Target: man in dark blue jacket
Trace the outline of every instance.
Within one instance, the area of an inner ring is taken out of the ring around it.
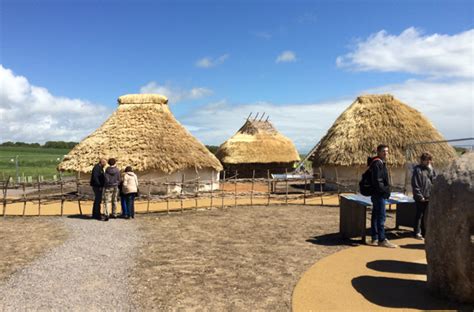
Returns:
[[[414,225],[415,238],[423,240],[425,233],[425,224],[424,220],[428,207],[431,191],[432,184],[436,174],[432,166],[432,156],[428,153],[423,153],[420,158],[420,164],[414,167],[411,183],[416,207],[416,215]]]
[[[377,148],[377,157],[370,159],[371,183],[373,190],[373,194],[371,197],[372,205],[371,228],[372,241],[371,241],[370,245],[376,245],[391,248],[395,248],[398,246],[391,243],[386,239],[384,226],[386,217],[386,201],[390,196],[390,186],[388,172],[386,165],[386,161],[389,151],[388,146],[384,145],[379,145]]]
[[[91,176],[90,185],[92,187],[94,194],[94,201],[92,215],[93,218],[99,220],[102,218],[100,213],[101,209],[101,204],[103,193],[103,188],[105,184],[104,168],[107,162],[105,159],[101,158],[97,164],[93,168]]]

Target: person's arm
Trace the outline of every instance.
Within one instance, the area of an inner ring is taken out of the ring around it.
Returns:
[[[417,168],[415,168],[413,172],[411,184],[412,184],[412,189],[413,195],[415,200],[419,201],[423,201],[424,199],[424,197],[421,191],[422,183],[422,176],[421,170],[420,170]]]

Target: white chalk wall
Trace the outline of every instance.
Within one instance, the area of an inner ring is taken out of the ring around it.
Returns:
[[[219,190],[219,172],[211,168],[204,168],[199,170],[188,169],[169,174],[159,171],[154,171],[136,172],[139,182],[148,181],[156,182],[181,183],[184,174],[185,181],[193,180],[193,183],[186,185],[183,191],[195,193],[197,190],[197,178],[199,178],[199,191]],[[179,185],[153,185],[149,191],[153,194],[158,194],[181,193],[181,186]],[[92,193],[91,189],[86,182],[86,185],[81,185],[79,191],[81,193]],[[85,174],[81,173],[79,178],[83,181],[90,181],[90,174]],[[141,193],[146,194],[149,188],[144,186],[139,188]],[[214,182],[212,185],[212,179]]]
[[[342,184],[352,186],[358,190],[358,184],[360,180],[363,173],[367,168],[366,166],[355,166],[351,167],[343,166],[337,166],[337,181]],[[403,187],[405,183],[405,167],[390,167],[389,170],[392,185],[399,187]],[[322,168],[323,179],[324,177],[328,183],[336,181],[336,166],[326,166]],[[319,174],[319,168],[313,168],[315,174]],[[408,181],[408,186],[410,186],[410,181]]]

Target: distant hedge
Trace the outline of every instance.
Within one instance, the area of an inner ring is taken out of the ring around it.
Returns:
[[[6,141],[8,142],[1,143],[0,146],[7,147],[36,147],[51,148],[68,149],[72,149],[75,145],[79,144],[76,142],[54,141],[48,141],[46,142],[42,145],[38,143],[32,143],[18,142]]]

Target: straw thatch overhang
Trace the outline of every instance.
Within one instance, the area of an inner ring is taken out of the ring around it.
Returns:
[[[148,171],[158,171],[169,174],[186,169],[194,169],[211,168],[217,171],[224,169],[217,158],[200,142],[194,137],[174,118],[167,105],[168,99],[164,96],[156,94],[133,94],[119,97],[118,101],[119,105],[117,110],[105,121],[103,125],[72,149],[58,166],[58,170],[72,171],[86,173],[90,173],[93,167],[98,161],[99,157],[116,157],[119,168],[130,165],[137,171],[141,172]]]
[[[338,117],[325,136],[320,140],[319,144],[311,158],[314,166],[366,166],[368,156],[373,155],[376,147],[380,144],[385,144],[389,146],[390,155],[388,159],[388,164],[396,167],[403,166],[406,162],[406,150],[408,145],[412,143],[445,140],[437,129],[421,113],[398,100],[391,95],[385,94],[383,95],[368,95],[360,96]],[[412,148],[407,160],[415,164],[422,152],[428,152],[432,154],[437,164],[447,164],[456,157],[453,147],[446,143],[435,144],[417,145]]]

